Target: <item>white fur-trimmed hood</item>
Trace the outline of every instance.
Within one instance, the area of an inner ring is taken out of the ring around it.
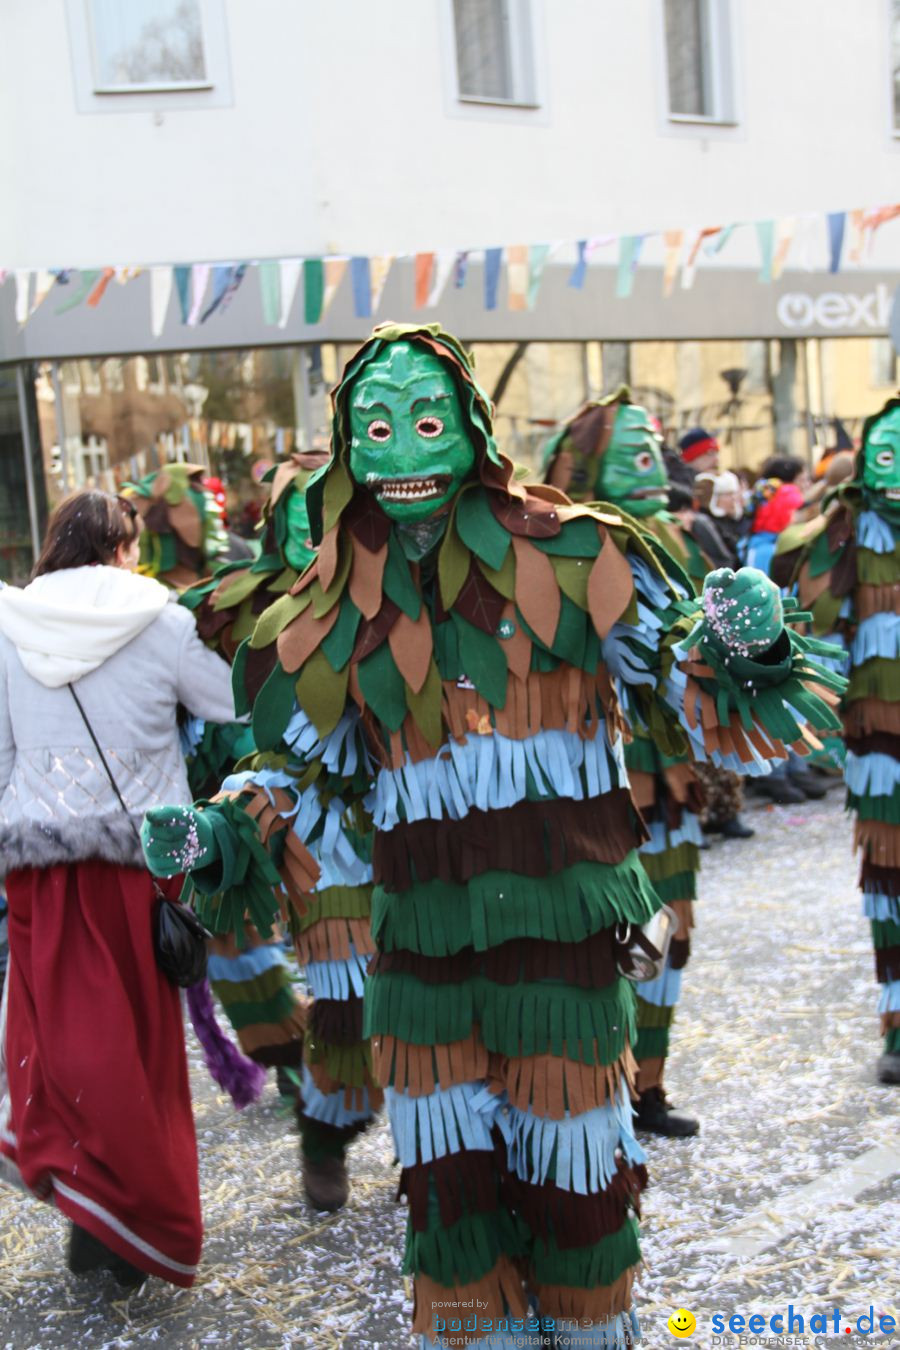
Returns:
[[[58,688],[95,670],[154,621],[168,603],[169,591],[155,580],[114,566],[83,566],[40,575],[22,590],[10,586],[0,589],[0,630],[16,648],[24,669],[45,688]]]

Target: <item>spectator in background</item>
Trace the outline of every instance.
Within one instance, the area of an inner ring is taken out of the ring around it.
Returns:
[[[795,512],[805,505],[805,492],[810,483],[808,471],[802,460],[796,457],[776,455],[767,460],[762,467],[762,476],[756,483],[751,499],[752,518],[747,546],[746,563],[768,574],[770,562],[778,536],[792,522]]]
[[[668,506],[670,512],[677,517],[686,533],[690,535],[712,568],[733,567],[730,551],[720,535],[716,524],[708,514],[695,508],[693,491],[679,484],[670,484]]]
[[[740,565],[741,548],[750,524],[744,514],[744,496],[740,480],[734,472],[725,471],[719,474],[709,473],[698,475],[695,486],[697,500],[700,513],[710,518],[730,556],[730,567],[737,569]]]
[[[695,427],[683,434],[679,441],[680,458],[694,476],[700,473],[718,471],[720,446],[716,438],[701,427]]]

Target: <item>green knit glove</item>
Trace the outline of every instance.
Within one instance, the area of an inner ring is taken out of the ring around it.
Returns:
[[[141,840],[148,868],[156,876],[169,877],[207,867],[218,859],[219,851],[211,821],[203,813],[189,806],[167,806],[148,810],[141,827]]]
[[[726,567],[709,573],[704,583],[702,597],[703,619],[695,635],[722,657],[739,657],[757,661],[776,644],[784,631],[783,606],[779,590],[766,574],[756,568],[744,567],[735,573]]]

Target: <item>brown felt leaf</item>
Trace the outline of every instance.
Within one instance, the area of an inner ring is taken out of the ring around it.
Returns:
[[[157,475],[151,489],[151,496],[157,499],[161,499],[172,484],[172,480],[169,474],[165,470],[161,470]]]
[[[401,611],[393,601],[386,597],[381,608],[373,619],[364,619],[360,624],[351,658],[354,667],[367,656],[378,648],[387,636]]]
[[[371,553],[377,553],[387,542],[390,531],[390,521],[371,493],[358,489],[343,516],[343,521],[355,540]]]
[[[489,634],[494,634],[503,612],[505,598],[491,586],[472,557],[470,564],[468,576],[454,604],[455,611],[481,630]]]
[[[323,618],[317,618],[311,607],[306,608],[301,614],[279,633],[276,644],[278,657],[284,670],[289,673],[297,672],[319,646],[336,622],[339,610],[336,605]]]
[[[602,529],[603,541],[602,546],[592,568],[588,582],[587,595],[590,614],[598,635],[602,638],[606,637],[615,623],[628,607],[634,590],[634,580],[630,565],[619,549],[610,533]]]
[[[489,503],[497,521],[513,535],[537,538],[547,538],[556,536],[562,528],[559,513],[560,508],[555,504],[530,495],[524,501],[504,500],[492,492],[489,499]]]
[[[349,592],[353,602],[365,618],[372,619],[378,612],[382,603],[382,580],[388,552],[387,542],[383,543],[376,553],[371,552],[355,539],[350,569]]]
[[[527,679],[531,666],[532,643],[518,619],[514,603],[507,603],[504,608],[502,618],[514,627],[514,631],[511,637],[502,639],[503,649],[506,655],[509,669],[521,682]]]
[[[553,644],[559,619],[561,604],[560,591],[548,556],[537,549],[525,538],[515,534],[513,541],[516,559],[516,603],[521,614],[532,630],[548,648]]]
[[[189,497],[185,496],[177,505],[170,506],[168,511],[170,525],[190,547],[199,547],[202,539],[202,522],[195,506]]]
[[[433,638],[427,608],[423,605],[417,620],[413,621],[401,610],[387,636],[396,667],[413,693],[418,694],[422,689],[429,671],[433,649]]]
[[[318,552],[319,579],[323,592],[327,592],[334,578],[338,563],[339,541],[339,528],[335,526],[325,534]]]

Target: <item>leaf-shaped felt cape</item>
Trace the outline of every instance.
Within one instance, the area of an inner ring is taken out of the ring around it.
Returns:
[[[349,541],[343,540],[340,545],[340,557],[336,564],[336,570],[326,591],[321,569],[319,566],[318,578],[309,587],[313,600],[313,610],[317,617],[322,617],[336,604],[345,590],[351,566],[352,557]],[[321,561],[317,557],[317,564]]]
[[[323,592],[327,592],[333,581],[338,567],[339,547],[339,527],[333,526],[324,536],[317,555],[318,561],[318,579]]]
[[[473,557],[467,579],[456,600],[454,611],[488,634],[494,634],[501,619],[504,607],[504,597],[490,585]]]
[[[302,709],[306,712],[321,737],[333,731],[344,711],[346,704],[349,670],[349,665],[336,674],[323,650],[317,649],[307,660],[296,682],[296,697]]]
[[[456,514],[456,526],[462,542],[486,564],[496,570],[502,566],[509,550],[510,535],[498,522],[491,511],[485,491],[480,487],[465,489],[459,498]]]
[[[532,641],[519,617],[513,603],[507,601],[501,618],[508,620],[512,628],[512,634],[502,640],[503,649],[510,671],[522,681],[526,680],[531,669],[532,655]]]
[[[212,608],[216,611],[236,606],[253,593],[264,580],[264,576],[248,569],[228,581],[228,585],[223,585],[212,602]]]
[[[285,627],[308,607],[311,598],[308,592],[296,596],[284,594],[266,608],[256,621],[250,645],[254,648],[261,648],[267,646],[276,640],[279,634]]]
[[[169,521],[171,526],[189,546],[197,548],[200,544],[203,536],[203,523],[196,507],[190,497],[185,497],[178,503],[169,507]]]
[[[586,513],[565,522],[560,533],[554,537],[534,540],[534,546],[544,553],[572,558],[595,558],[599,548],[596,518]]]
[[[505,706],[507,690],[508,665],[502,642],[494,636],[485,633],[454,612],[451,617],[458,636],[460,663],[465,674],[479,692],[493,708],[501,708]]]
[[[438,559],[438,577],[441,601],[445,611],[449,613],[468,575],[470,562],[470,553],[460,539],[456,531],[454,518],[451,514],[440,549]]]
[[[478,566],[492,587],[508,600],[513,600],[515,596],[515,556],[511,549],[507,554],[502,566],[499,570],[492,569],[482,561],[478,559]]]
[[[516,605],[531,629],[546,647],[552,647],[560,612],[560,591],[549,558],[533,546],[529,540],[517,535],[513,540],[516,562]]]
[[[583,557],[575,557],[563,558],[552,559],[552,565],[559,587],[568,598],[581,609],[588,610],[587,589],[592,563]],[[594,529],[596,543],[596,525]]]
[[[418,619],[422,604],[421,596],[412,577],[409,564],[393,530],[388,538],[388,553],[382,582],[384,591],[412,621]]]
[[[322,647],[334,671],[340,671],[349,662],[361,618],[359,611],[347,594],[341,602],[338,618],[334,627],[322,642]]]
[[[270,750],[277,747],[295,706],[295,679],[277,664],[254,700],[251,725],[255,744],[259,750]]]
[[[334,606],[323,618],[317,618],[310,606],[278,634],[277,649],[279,661],[285,670],[290,673],[299,671],[312,652],[319,648],[323,639],[335,625],[338,615],[338,607]]]
[[[388,553],[388,546],[386,542],[374,554],[356,540],[353,548],[349,582],[349,593],[355,605],[366,618],[371,619],[377,615],[382,603],[382,581]]]
[[[600,551],[592,568],[588,583],[588,601],[589,609],[596,631],[601,638],[605,638],[629,605],[634,589],[634,577],[628,560],[620,550],[610,532],[605,530],[605,537]]]
[[[431,626],[426,609],[421,606],[418,620],[414,622],[405,612],[400,611],[388,635],[389,646],[398,670],[413,693],[417,694],[422,690],[432,662],[433,644]]]
[[[327,533],[337,525],[342,513],[353,497],[354,486],[348,470],[342,461],[338,461],[328,471],[325,477],[323,496],[323,533]]]
[[[429,744],[437,750],[444,738],[442,715],[442,686],[440,674],[433,658],[429,664],[428,671],[422,687],[418,693],[407,687],[406,696],[409,710],[418,728]]]
[[[406,695],[404,681],[395,664],[389,645],[384,642],[360,662],[357,668],[360,689],[367,705],[379,720],[392,731],[399,730],[407,712]]]

